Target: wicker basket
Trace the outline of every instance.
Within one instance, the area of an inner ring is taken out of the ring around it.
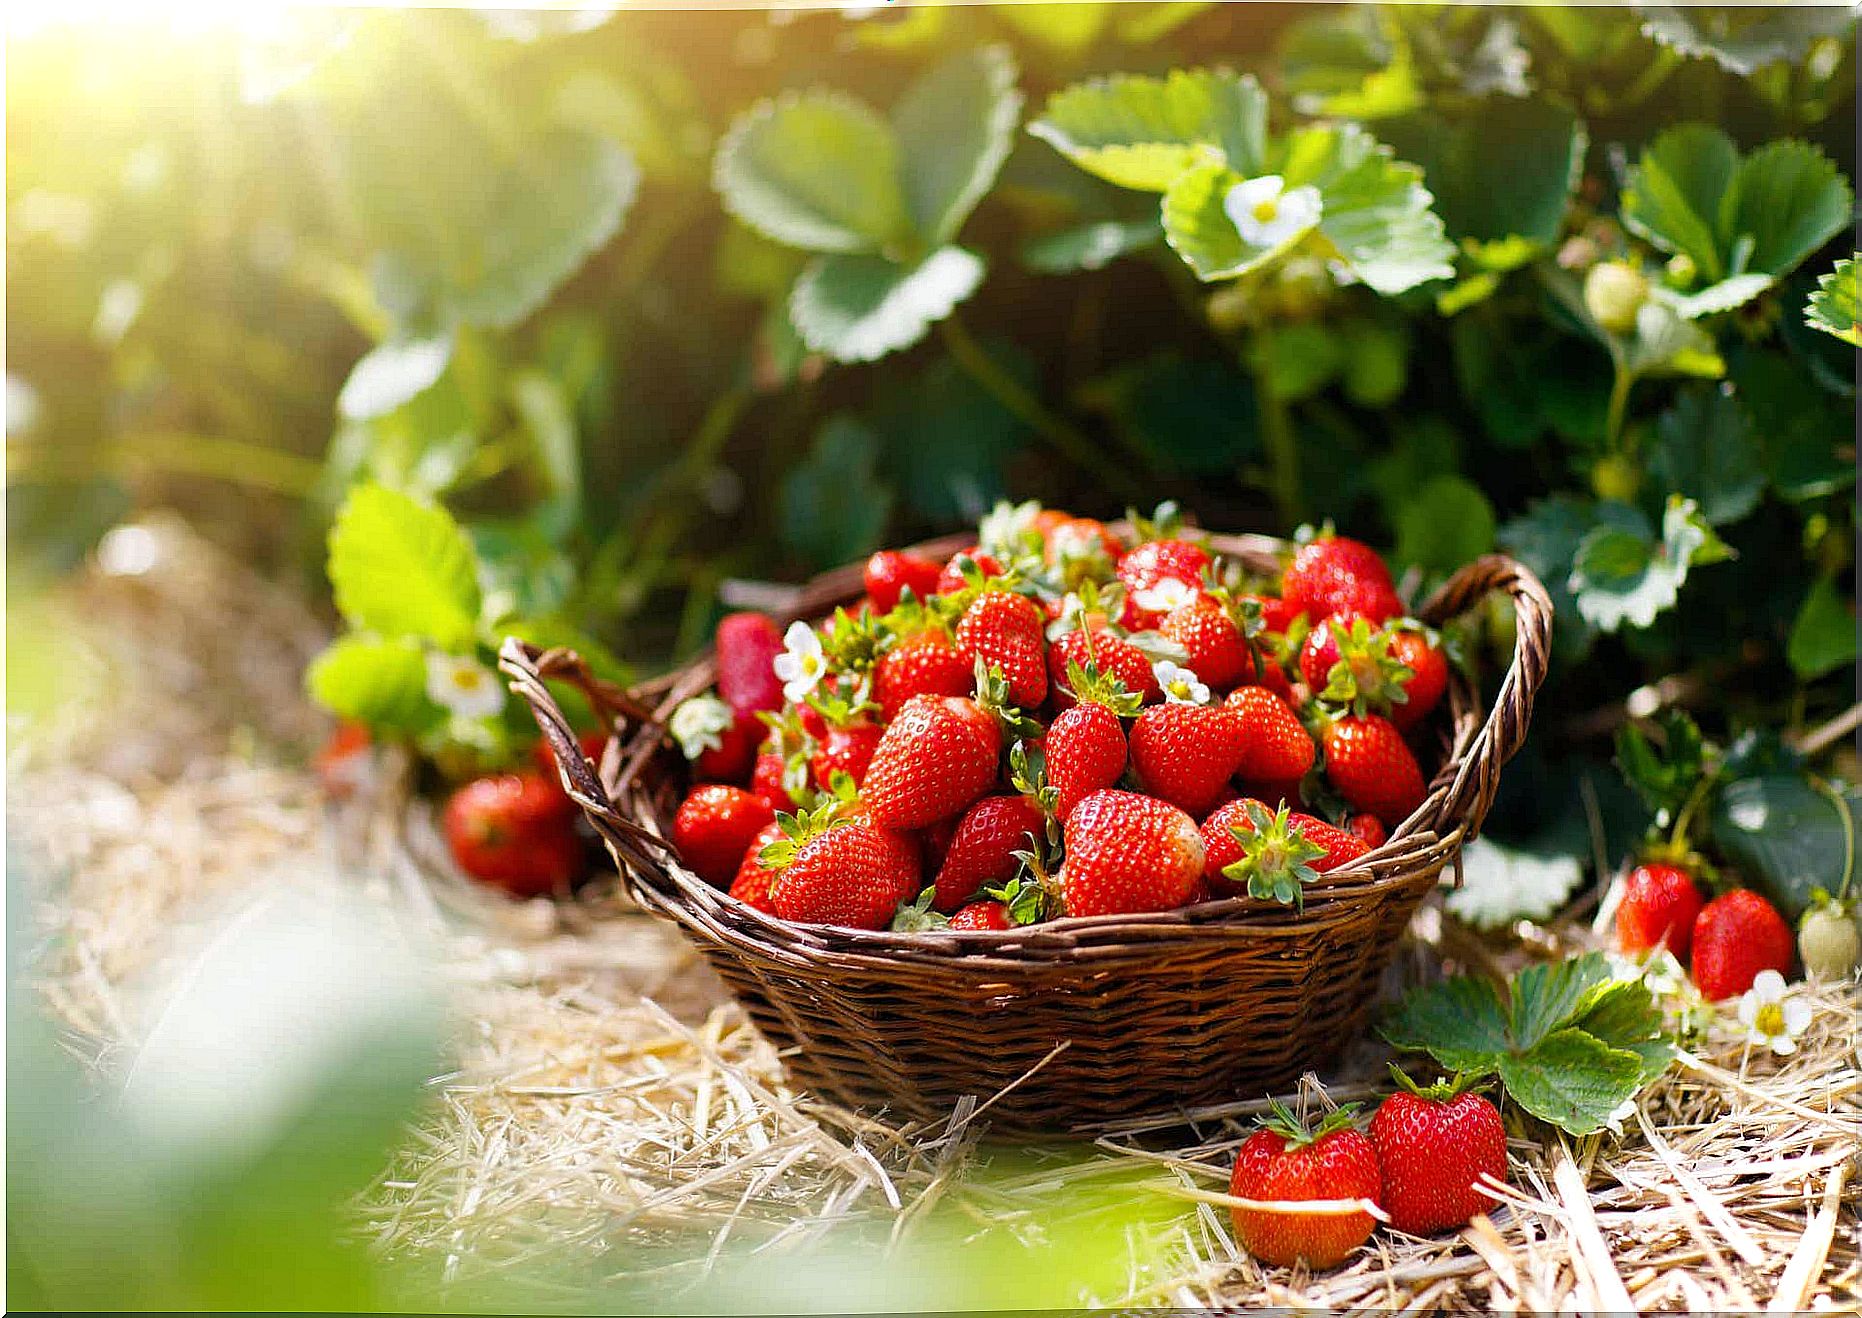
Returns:
[[[1441,759],[1423,803],[1382,845],[1353,866],[1321,876],[1300,911],[1245,897],[1153,914],[1062,919],[1012,931],[891,933],[787,924],[730,898],[683,867],[664,837],[684,787],[683,762],[664,737],[664,721],[680,702],[713,684],[711,657],[629,692],[594,679],[574,653],[506,642],[499,661],[565,765],[565,783],[607,844],[638,904],[677,923],[787,1058],[796,1080],[844,1104],[924,1121],[946,1116],[965,1095],[989,1101],[992,1124],[1009,1132],[1076,1131],[1277,1089],[1331,1058],[1363,1027],[1379,978],[1417,903],[1478,829],[1492,801],[1501,767],[1522,744],[1549,653],[1552,607],[1532,573],[1506,557],[1488,556],[1459,571],[1420,611],[1438,625],[1498,591],[1510,596],[1516,612],[1515,655],[1488,713],[1468,680],[1457,673],[1434,719]],[[597,772],[582,757],[544,678],[576,686],[617,729]],[[823,574],[797,594],[788,616],[814,618],[862,594],[858,565]],[[1257,536],[1215,536],[1211,546],[1258,571],[1275,572],[1285,543]],[[921,548],[946,557],[968,541],[953,537]]]

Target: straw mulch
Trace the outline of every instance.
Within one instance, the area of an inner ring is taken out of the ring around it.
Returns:
[[[86,661],[111,674],[108,698],[9,738],[9,822],[65,881],[39,891],[43,990],[71,1048],[108,1075],[138,1034],[118,989],[164,953],[163,927],[204,896],[234,893],[283,861],[323,855],[333,875],[439,934],[459,1015],[458,1063],[403,1150],[358,1205],[358,1228],[387,1252],[461,1286],[572,1273],[675,1308],[732,1308],[728,1279],[748,1259],[831,1274],[810,1293],[789,1275],[788,1307],[907,1308],[942,1294],[864,1289],[879,1258],[955,1259],[1005,1238],[1034,1258],[1107,1220],[1125,1252],[1064,1303],[1486,1310],[1853,1310],[1861,1304],[1862,1080],[1855,984],[1810,987],[1817,1016],[1792,1058],[1753,1052],[1727,1028],[1710,1031],[1626,1119],[1622,1135],[1568,1141],[1515,1125],[1508,1190],[1490,1215],[1446,1240],[1413,1240],[1382,1230],[1347,1268],[1316,1276],[1261,1269],[1236,1248],[1221,1199],[1233,1151],[1258,1103],[1244,1103],[1076,1144],[1013,1151],[986,1143],[988,1094],[932,1127],[901,1128],[821,1104],[787,1086],[781,1060],[676,938],[604,889],[567,908],[506,905],[449,874],[425,809],[406,805],[391,765],[374,800],[335,813],[319,804],[299,760],[316,727],[297,685],[318,629],[291,599],[167,525],[156,565],[130,577],[90,571],[53,603]],[[1402,978],[1468,954],[1455,929],[1426,909],[1398,966]],[[1364,1045],[1327,1085],[1334,1101],[1377,1098],[1381,1055]],[[1573,947],[1591,938],[1577,926],[1531,932],[1531,944]],[[217,619],[247,618],[236,643],[220,640]]]

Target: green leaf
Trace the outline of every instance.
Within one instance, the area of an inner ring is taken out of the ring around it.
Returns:
[[[535,469],[548,496],[545,502],[535,510],[535,515],[553,539],[560,541],[575,528],[580,510],[582,490],[581,457],[577,424],[561,383],[541,370],[526,369],[516,372],[511,383],[512,405],[534,447]]]
[[[1217,160],[1208,160],[1181,170],[1166,192],[1162,204],[1163,233],[1167,242],[1203,282],[1232,278],[1259,267],[1290,250],[1311,232],[1310,228],[1289,234],[1281,243],[1268,248],[1246,242],[1223,206],[1230,190],[1244,181],[1241,175]]]
[[[1077,60],[1103,33],[1112,16],[1113,6],[1103,0],[1078,0],[1072,3],[1044,3],[1003,5],[990,10],[993,17],[1033,41],[1067,60]]]
[[[1063,274],[1102,268],[1117,258],[1144,250],[1156,244],[1163,236],[1162,224],[1155,217],[1130,221],[1107,220],[1089,223],[1032,239],[1023,246],[1021,254],[1024,263],[1036,271],[1049,274]]]
[[[1838,262],[1834,269],[1819,278],[1817,290],[1810,296],[1805,313],[1806,323],[1853,345],[1862,343],[1862,327],[1858,327],[1858,308],[1856,262],[1853,258],[1844,258]]]
[[[1610,1047],[1635,1054],[1642,1064],[1638,1085],[1650,1083],[1664,1072],[1675,1056],[1675,1048],[1665,1035],[1662,1014],[1648,986],[1639,979],[1616,979],[1592,988],[1572,1025]]]
[[[1593,989],[1611,979],[1610,967],[1601,954],[1592,952],[1561,961],[1532,963],[1519,971],[1510,983],[1509,1035],[1516,1050],[1530,1050],[1575,1015]]]
[[[1457,918],[1481,931],[1501,930],[1522,919],[1543,920],[1558,912],[1581,881],[1583,870],[1578,858],[1567,854],[1546,855],[1505,847],[1484,837],[1467,844],[1462,859],[1462,884],[1445,897],[1445,906]]]
[[[1762,457],[1751,418],[1724,387],[1716,389],[1697,388],[1681,394],[1656,423],[1656,443],[1650,455],[1649,470],[1667,489],[1696,500],[1702,517],[1711,525],[1723,525],[1746,517],[1757,505],[1765,483]]]
[[[1117,75],[1074,85],[1050,96],[1044,115],[1029,126],[1029,132],[1053,146],[1084,170],[1119,186],[1163,193],[1183,170],[1202,162],[1224,163],[1245,178],[1262,172],[1267,150],[1267,99],[1253,77],[1220,70],[1173,70],[1163,78]]]
[[[1464,244],[1523,240],[1531,251],[1557,242],[1570,197],[1583,165],[1589,136],[1577,116],[1548,99],[1494,96],[1475,103],[1451,123],[1436,114],[1418,115],[1379,127],[1379,132],[1403,158],[1420,165],[1450,237]]]
[[[1839,453],[1837,437],[1849,433],[1853,423],[1851,408],[1819,387],[1814,377],[1796,361],[1780,352],[1747,350],[1737,355],[1732,373],[1740,400],[1755,419],[1768,478],[1774,490],[1784,499],[1796,501],[1820,499],[1852,485],[1857,475],[1854,460]]]
[[[1311,397],[1333,380],[1344,364],[1345,341],[1321,321],[1297,321],[1254,334],[1247,346],[1248,363],[1257,380],[1274,395],[1289,402]]]
[[[1729,72],[1747,78],[1764,66],[1777,62],[1801,60],[1818,38],[1843,36],[1855,19],[1849,6],[1807,4],[1760,6],[1750,9],[1639,5],[1644,35],[1690,58],[1711,58]]]
[[[1775,281],[1770,275],[1748,273],[1733,276],[1690,294],[1684,294],[1659,286],[1651,288],[1650,295],[1664,303],[1684,319],[1692,320],[1738,308],[1772,287]]]
[[[1857,620],[1852,597],[1845,597],[1832,577],[1821,578],[1811,587],[1792,625],[1787,646],[1787,657],[1794,671],[1804,680],[1812,680],[1839,669],[1852,666],[1858,656]]]
[[[1664,517],[1662,539],[1658,545],[1640,514],[1599,526],[1585,535],[1575,555],[1570,581],[1581,616],[1601,630],[1613,633],[1625,624],[1642,629],[1651,625],[1658,614],[1674,606],[1691,567],[1722,560],[1730,553],[1700,515],[1693,501],[1676,494],[1670,498]]]
[[[1320,189],[1323,206],[1318,230],[1331,241],[1352,273],[1379,294],[1395,294],[1432,279],[1453,277],[1452,250],[1417,166],[1394,159],[1391,150],[1354,125],[1310,125],[1290,133],[1282,152],[1281,171],[1288,189],[1310,184]]]
[[[376,729],[418,734],[440,721],[444,712],[426,696],[426,660],[421,645],[413,639],[382,639],[365,636],[345,636],[335,641],[310,664],[305,681],[311,697],[335,715]]]
[[[1258,409],[1251,378],[1230,359],[1189,358],[1168,351],[1119,368],[1080,389],[1080,402],[1103,416],[1118,438],[1142,460],[1144,470],[1165,477],[1212,477],[1234,472],[1241,464],[1260,455]]]
[[[1732,187],[1739,165],[1737,146],[1720,128],[1700,123],[1686,123],[1667,129],[1646,146],[1636,165],[1631,168],[1622,194],[1620,214],[1629,228],[1665,251],[1686,253],[1712,282],[1728,274],[1714,230],[1722,199]]]
[[[1636,721],[1624,724],[1615,737],[1616,761],[1626,783],[1644,801],[1660,825],[1667,826],[1698,785],[1706,768],[1706,749],[1699,727],[1690,715],[1673,707],[1661,711],[1654,719],[1662,734],[1659,747]]]
[[[1399,563],[1419,566],[1430,572],[1450,573],[1492,548],[1496,531],[1496,516],[1485,494],[1470,481],[1460,475],[1443,475],[1434,477],[1410,495],[1398,518],[1395,557]]]
[[[476,635],[480,600],[475,561],[469,538],[446,510],[377,485],[356,486],[337,515],[329,536],[329,574],[338,608],[354,628],[388,637],[419,636],[450,652],[469,649]]]
[[[1835,894],[1841,886],[1848,851],[1842,814],[1835,802],[1798,773],[1774,773],[1733,781],[1719,792],[1708,820],[1713,844],[1738,868],[1742,878],[1773,902],[1788,920],[1795,921],[1808,909],[1815,887]],[[1852,822],[1862,827],[1862,796],[1850,787],[1841,792]],[[1851,877],[1850,894],[1857,894],[1857,878]]]
[[[338,395],[338,414],[353,421],[375,417],[396,409],[435,384],[443,374],[453,352],[453,335],[421,339],[392,339],[377,346],[356,362]]]
[[[1429,1053],[1442,1065],[1453,1070],[1482,1074],[1493,1071],[1512,1045],[1507,1028],[1507,1006],[1495,984],[1484,978],[1460,975],[1411,991],[1388,1013],[1378,1030],[1396,1048]]]
[[[1671,375],[1717,378],[1724,373],[1725,365],[1715,348],[1714,340],[1702,328],[1660,301],[1652,300],[1642,307],[1637,316],[1634,336],[1623,351],[1624,368],[1633,377]]]
[[[843,361],[869,361],[916,343],[936,321],[941,320],[975,291],[985,272],[984,260],[966,249],[948,245],[909,267],[875,256],[830,256],[817,259],[798,279],[790,299],[790,316],[804,343]]]
[[[1565,1029],[1551,1035],[1526,1054],[1501,1058],[1498,1071],[1510,1097],[1531,1114],[1576,1136],[1601,1130],[1614,1111],[1633,1098],[1642,1084],[1643,1060],[1631,1051],[1612,1048],[1580,1029]]]
[[[1578,547],[1598,521],[1594,503],[1568,494],[1559,494],[1529,503],[1527,511],[1499,529],[1498,542],[1535,572],[1545,584],[1555,609],[1554,648],[1559,657],[1570,660],[1580,659],[1594,639],[1594,632],[1576,608],[1576,596],[1568,583]]]
[[[1366,408],[1382,408],[1394,402],[1402,393],[1408,378],[1410,339],[1402,323],[1359,317],[1345,322],[1339,327],[1345,346],[1343,382],[1347,396],[1355,403]]]
[[[1730,252],[1749,237],[1754,245],[1746,268],[1782,277],[1852,224],[1854,198],[1847,181],[1817,145],[1786,138],[1763,145],[1743,160],[1736,183],[1736,201],[1730,228],[1721,235]]]
[[[901,159],[905,200],[919,237],[934,248],[952,240],[993,182],[1009,152],[1023,100],[1015,85],[1017,70],[1011,51],[1003,45],[987,45],[954,55],[926,72],[910,87],[891,113]]]
[[[830,419],[818,434],[807,459],[784,476],[778,496],[779,532],[784,545],[813,567],[822,568],[856,560],[879,546],[891,505],[891,492],[874,479],[879,440],[868,427],[843,414]]]
[[[893,128],[864,102],[838,92],[817,90],[761,102],[738,117],[721,143],[714,163],[714,183],[730,213],[765,236],[785,244],[825,253],[869,253],[895,246],[909,236],[913,225],[899,178],[899,144]]]
[[[881,461],[887,478],[913,512],[934,524],[975,523],[1009,492],[1007,469],[1028,440],[1030,429],[947,356],[939,356],[916,378],[890,389],[869,419],[881,440]],[[1012,344],[988,342],[983,347],[1005,372],[1031,390],[1037,386],[1033,359]]]

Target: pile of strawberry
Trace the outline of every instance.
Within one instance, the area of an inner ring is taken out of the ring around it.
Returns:
[[[758,909],[790,921],[856,927],[999,929],[1056,917],[1157,911],[1241,893],[1297,905],[1304,884],[1378,846],[1423,800],[1426,780],[1408,741],[1443,698],[1449,670],[1439,638],[1407,615],[1385,563],[1365,544],[1326,532],[1300,544],[1277,581],[1253,579],[1180,527],[1167,505],[1127,542],[1101,522],[1028,505],[1001,505],[983,522],[977,543],[942,563],[905,552],[878,552],[865,566],[866,600],[816,626],[796,622],[784,633],[758,613],[727,616],[717,632],[717,691],[680,705],[669,723],[697,782],[673,819],[672,839],[689,869]]]

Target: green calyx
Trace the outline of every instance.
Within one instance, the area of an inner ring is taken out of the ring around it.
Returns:
[[[1269,1111],[1257,1123],[1260,1128],[1274,1132],[1284,1138],[1287,1150],[1293,1150],[1317,1143],[1328,1135],[1353,1126],[1357,1103],[1346,1104],[1329,1111],[1314,1125],[1310,1125],[1278,1099],[1270,1100]]]
[[[981,708],[995,718],[1007,739],[1039,738],[1043,731],[1040,724],[1011,702],[1007,680],[999,667],[990,665],[980,655],[975,662],[976,701]]]
[[[1480,1074],[1458,1071],[1451,1077],[1442,1078],[1427,1086],[1420,1086],[1393,1061],[1389,1066],[1390,1075],[1400,1090],[1421,1098],[1437,1102],[1449,1102],[1461,1094],[1484,1087],[1485,1081]]]
[[[1325,849],[1307,839],[1303,831],[1291,823],[1289,807],[1283,804],[1271,815],[1261,803],[1250,801],[1245,809],[1253,829],[1234,824],[1230,831],[1243,850],[1243,856],[1222,869],[1225,877],[1238,885],[1244,885],[1250,896],[1303,909],[1303,886],[1316,881],[1319,876],[1309,863],[1326,855]]]
[[[1083,665],[1076,661],[1069,661],[1067,668],[1068,686],[1079,703],[1094,703],[1103,705],[1120,717],[1134,717],[1142,706],[1142,695],[1129,691],[1117,675],[1109,670],[1103,672],[1090,660]]]
[[[1059,823],[1056,817],[1058,798],[1058,790],[1048,784],[1045,778],[1044,752],[1039,741],[1017,740],[1011,748],[1009,757],[1011,785],[1019,792],[1033,801],[1043,814],[1050,843],[1058,843]]]
[[[1373,628],[1365,619],[1357,618],[1348,627],[1335,619],[1328,623],[1339,649],[1339,657],[1328,672],[1326,687],[1316,695],[1326,703],[1346,707],[1355,715],[1387,712],[1392,705],[1408,702],[1406,686],[1415,671],[1389,653],[1390,633],[1382,628]]]
[[[758,863],[765,869],[785,869],[792,863],[801,847],[832,828],[847,823],[848,808],[855,798],[850,792],[846,797],[835,796],[813,810],[802,809],[792,813],[777,813],[775,822],[784,836],[765,845],[758,855]],[[848,776],[843,771],[835,774],[835,785]]]
[[[1136,543],[1180,538],[1183,530],[1183,519],[1181,507],[1174,501],[1167,500],[1158,504],[1153,513],[1147,517],[1138,513],[1135,509],[1127,509],[1127,519],[1133,528]]]
[[[834,670],[858,674],[868,673],[884,648],[887,634],[879,619],[864,608],[852,614],[844,608],[837,608],[822,637],[822,647]]]
[[[895,914],[889,928],[895,932],[924,932],[948,928],[948,918],[933,908],[935,885],[924,887],[914,901],[902,904]]]

